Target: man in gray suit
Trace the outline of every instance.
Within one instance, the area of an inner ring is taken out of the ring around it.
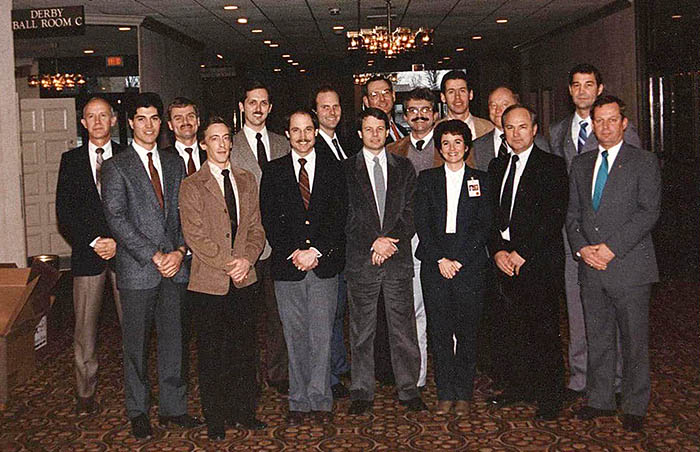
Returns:
[[[413,299],[412,279],[414,275],[411,242],[415,229],[413,219],[413,199],[416,182],[415,170],[409,159],[386,152],[384,146],[390,125],[388,116],[381,110],[370,107],[360,114],[360,133],[363,143],[362,151],[344,162],[344,166],[348,191],[348,215],[346,225],[346,258],[345,273],[348,285],[350,329],[352,357],[351,368],[352,377],[350,414],[361,414],[371,409],[375,389],[374,370],[374,339],[377,321],[377,307],[379,296],[383,293],[390,343],[390,354],[400,402],[413,412],[427,409],[419,395],[417,386],[420,364]]]
[[[623,138],[628,122],[623,101],[613,96],[604,96],[597,99],[592,107],[593,128],[599,144],[598,151],[581,154],[573,160],[570,172],[570,196],[566,227],[571,248],[582,263],[578,268],[588,338],[587,405],[576,413],[578,418],[585,420],[615,414],[614,388],[617,330],[619,329],[623,360],[622,395],[623,428],[628,431],[641,431],[650,396],[648,341],[648,311],[652,284],[658,281],[658,272],[651,232],[659,216],[661,192],[660,170],[656,156],[627,143]]]
[[[255,176],[259,188],[264,166],[268,162],[290,153],[289,143],[285,137],[268,131],[266,127],[266,121],[272,109],[272,105],[268,87],[259,81],[251,81],[244,88],[244,93],[239,103],[239,109],[244,112],[244,126],[232,139],[231,164],[250,172]],[[255,266],[260,284],[258,289],[261,299],[259,304],[265,315],[265,322],[268,384],[282,394],[288,393],[288,362],[287,349],[274,291],[274,283],[270,273],[270,263],[271,247],[266,240],[264,251]]]
[[[159,95],[152,93],[140,93],[128,108],[129,123],[133,130],[134,139],[129,149],[105,161],[102,170],[102,195],[106,220],[117,243],[116,265],[117,281],[123,308],[122,332],[123,336],[126,408],[134,436],[138,438],[148,438],[152,433],[148,416],[150,397],[147,361],[151,327],[155,321],[158,339],[159,421],[162,426],[172,423],[189,429],[199,422],[187,414],[186,382],[182,375],[181,300],[188,277],[187,268],[181,265],[186,249],[179,219],[178,198],[180,183],[185,176],[183,161],[175,155],[159,152],[156,143],[161,124],[163,107]]]
[[[569,73],[569,92],[575,107],[575,111],[551,127],[550,132],[551,152],[565,159],[569,169],[574,156],[598,149],[598,141],[592,130],[591,108],[595,100],[604,90],[603,80],[599,70],[593,66],[585,63],[574,66]],[[567,246],[565,260],[565,287],[569,325],[569,380],[565,397],[574,400],[582,396],[586,389],[587,350],[586,333],[579,283],[578,261],[574,259],[571,250]],[[633,124],[629,123],[624,132],[625,142],[641,149],[641,143]],[[618,393],[621,377],[621,352],[618,347],[617,358],[618,363],[616,381],[616,390]],[[567,242],[566,230],[564,230],[564,241]]]

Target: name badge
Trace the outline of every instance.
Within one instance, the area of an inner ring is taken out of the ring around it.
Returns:
[[[469,198],[470,197],[480,197],[481,193],[479,181],[478,179],[471,179],[467,181],[468,191]]]

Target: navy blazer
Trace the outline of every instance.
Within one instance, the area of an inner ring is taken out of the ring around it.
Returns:
[[[293,166],[293,152],[264,165],[260,191],[260,205],[263,225],[269,242],[272,248],[272,276],[274,280],[289,281],[298,281],[303,279],[307,273],[297,269],[288,257],[297,249],[305,250],[314,247],[322,254],[317,267],[312,270],[319,278],[330,278],[341,272],[345,262],[345,226],[347,206],[345,183],[341,165],[334,157],[325,153],[316,152],[316,156],[313,185],[308,211],[304,206]]]
[[[102,259],[89,244],[97,237],[110,238],[112,234],[107,224],[102,208],[102,202],[96,187],[89,158],[87,141],[84,145],[64,152],[61,156],[56,194],[56,214],[59,231],[72,248],[71,257],[71,271],[74,276],[92,276],[100,274],[110,262]],[[124,147],[112,141],[112,156],[116,155],[123,151]]]
[[[465,165],[465,171],[458,203],[455,241],[447,241],[445,232],[447,213],[447,198],[445,165],[423,171],[418,175],[415,204],[415,224],[420,242],[416,251],[416,257],[422,261],[422,265],[431,265],[436,266],[439,259],[446,258],[459,261],[463,266],[459,273],[469,280],[481,282],[490,265],[486,245],[492,226],[492,213],[488,175],[484,172],[470,168]],[[480,188],[480,196],[469,197],[467,185],[469,180],[478,180]]]

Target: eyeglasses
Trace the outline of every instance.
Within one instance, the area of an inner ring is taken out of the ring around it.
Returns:
[[[393,92],[389,89],[383,89],[385,90],[378,91],[374,91],[369,93],[369,98],[373,99],[373,100],[378,98],[379,96],[384,97],[390,96],[389,95]]]
[[[411,107],[407,108],[407,112],[414,115],[420,113],[418,112],[425,114],[430,113],[434,110],[430,107],[426,106],[427,107],[420,107],[422,108],[415,107]]]

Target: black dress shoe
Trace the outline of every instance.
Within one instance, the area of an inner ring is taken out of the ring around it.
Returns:
[[[564,402],[571,403],[575,402],[585,396],[585,390],[581,390],[579,391],[568,388],[566,388],[563,393],[562,396]]]
[[[373,403],[372,401],[362,400],[353,400],[348,410],[348,414],[353,415],[361,415],[371,410]]]
[[[332,392],[334,400],[335,399],[340,399],[349,397],[350,393],[346,387],[344,386],[342,382],[339,382],[331,387]]]
[[[298,426],[303,424],[304,422],[305,413],[300,411],[289,410],[286,420],[288,425],[291,426]]]
[[[78,416],[82,416],[89,415],[96,413],[99,409],[99,404],[95,401],[94,397],[90,397],[86,398],[78,397],[76,404],[75,411]]]
[[[223,423],[217,422],[212,423],[207,423],[207,435],[210,441],[221,441],[225,440],[225,428]]]
[[[151,437],[152,433],[150,422],[148,418],[144,413],[130,419],[132,431],[133,436],[138,439],[146,439]]]
[[[193,428],[203,424],[203,421],[196,417],[191,416],[187,414],[184,414],[176,416],[165,416],[159,415],[158,420],[161,427],[165,428],[169,426],[169,424],[174,424],[182,428]]]
[[[253,416],[248,418],[243,419],[239,419],[235,421],[235,427],[237,428],[254,431],[265,429],[268,425],[266,423],[258,419]]]
[[[630,432],[641,432],[643,428],[643,417],[635,415],[627,414],[623,414],[623,430]]]
[[[488,403],[489,403],[498,407],[504,407],[519,403],[524,401],[524,397],[518,394],[511,392],[505,392],[495,396],[488,399]]]
[[[580,409],[574,412],[575,418],[582,420],[589,420],[600,417],[612,416],[616,414],[614,410],[607,410],[599,409],[589,406],[585,406]]]
[[[276,380],[274,381],[269,381],[269,386],[274,388],[280,395],[288,395],[289,391],[289,381],[287,380]]]
[[[425,404],[420,397],[416,397],[404,401],[400,401],[400,405],[406,406],[409,411],[415,411],[413,412],[422,411],[427,411],[428,407]]]

